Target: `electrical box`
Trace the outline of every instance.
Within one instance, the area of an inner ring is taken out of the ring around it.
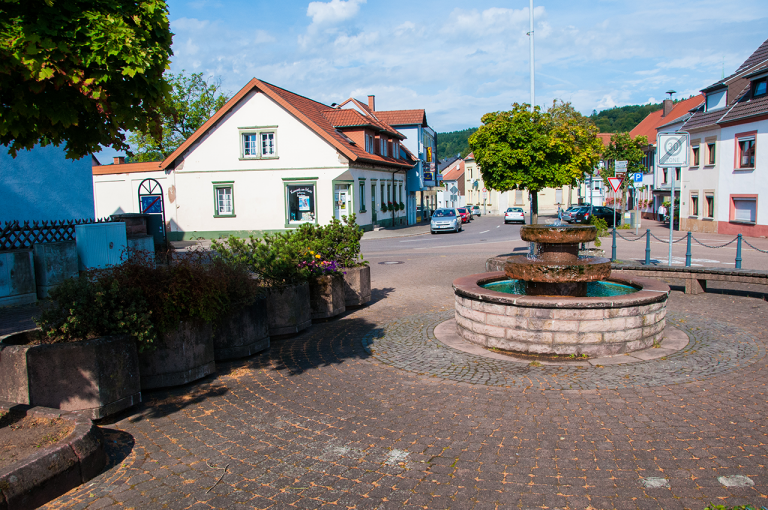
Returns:
[[[126,224],[122,222],[83,224],[75,226],[75,234],[79,266],[79,271],[103,267],[119,264],[127,245]]]

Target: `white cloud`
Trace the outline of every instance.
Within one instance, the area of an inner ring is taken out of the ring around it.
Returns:
[[[268,43],[276,41],[275,37],[274,37],[265,30],[256,30],[254,41],[254,43],[259,44]]]
[[[359,12],[360,4],[366,3],[366,0],[332,0],[329,2],[322,2],[316,1],[309,3],[307,10],[307,16],[311,17],[313,25],[333,24],[352,18]]]
[[[602,99],[597,103],[597,109],[604,109],[613,108],[619,105],[612,99],[611,95],[604,95]]]

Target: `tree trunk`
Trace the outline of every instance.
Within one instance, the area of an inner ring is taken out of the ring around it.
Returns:
[[[531,192],[531,224],[538,224],[538,192]]]

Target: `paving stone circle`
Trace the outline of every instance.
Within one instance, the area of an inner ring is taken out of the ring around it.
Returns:
[[[683,349],[664,358],[637,363],[590,367],[561,365],[536,367],[512,361],[492,359],[459,351],[443,344],[434,336],[434,328],[440,323],[453,317],[453,310],[415,315],[394,321],[372,331],[363,337],[362,342],[366,351],[383,364],[423,375],[473,384],[544,390],[613,389],[659,386],[703,380],[754,364],[765,357],[765,347],[748,333],[732,325],[682,313],[669,313],[667,317],[668,324],[684,331],[690,338],[689,344]]]

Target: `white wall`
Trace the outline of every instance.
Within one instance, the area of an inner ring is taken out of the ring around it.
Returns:
[[[759,195],[757,206],[757,224],[762,225],[768,225],[768,180],[766,176],[768,172],[768,120],[755,122],[722,128],[719,145],[719,191],[720,199],[716,200],[717,220],[727,222],[730,218],[730,196],[738,194]],[[736,153],[736,134],[757,130],[756,142],[755,170],[744,170],[734,169]]]

